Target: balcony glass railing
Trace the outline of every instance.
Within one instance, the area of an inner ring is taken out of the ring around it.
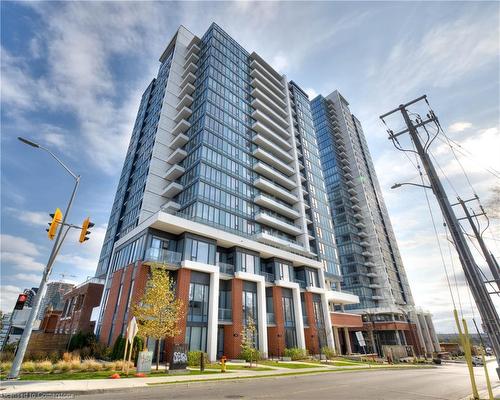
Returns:
[[[305,280],[297,279],[292,280],[294,281],[294,282],[299,284],[299,287],[304,288],[306,287],[306,282]]]
[[[220,273],[226,273],[224,274],[234,275],[235,268],[234,265],[226,263],[221,262],[217,262],[217,265],[219,268]]]
[[[180,252],[176,252],[163,249],[153,248],[149,248],[146,252],[145,261],[151,261],[163,264],[173,265],[176,266],[180,266],[182,258],[182,254]]]
[[[266,282],[274,283],[273,282],[275,281],[275,277],[274,274],[265,272],[263,272],[261,270],[260,275],[264,276]]]
[[[267,323],[270,324],[275,324],[276,322],[275,318],[275,314],[273,313],[269,313],[268,311],[267,316]]]
[[[232,321],[232,309],[224,308],[219,308],[218,311],[218,320],[221,321]]]

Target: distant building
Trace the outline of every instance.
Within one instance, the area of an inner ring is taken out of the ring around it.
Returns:
[[[64,304],[63,299],[64,295],[74,287],[74,285],[69,283],[61,282],[49,282],[43,299],[40,306],[37,317],[38,320],[42,320],[44,317],[46,309],[50,307],[52,311],[53,310],[62,310]]]
[[[94,331],[96,320],[94,309],[98,307],[101,299],[104,283],[104,279],[92,278],[74,287],[64,295],[64,305],[55,329],[55,333],[64,334],[73,334],[81,331],[85,333]]]
[[[0,350],[3,349],[5,340],[7,339],[10,329],[11,325],[11,321],[12,313],[4,313],[2,317],[2,328],[0,331]]]
[[[363,130],[360,121],[351,113],[348,102],[337,90],[325,97],[319,95],[311,103],[313,116],[335,233],[342,275],[342,288],[359,296],[359,303],[346,305],[345,309],[363,316],[364,325],[362,329],[366,334],[366,341],[371,351],[380,353],[383,345],[413,345],[417,353],[430,353],[439,351],[439,345],[430,314],[416,309],[405,270]]]

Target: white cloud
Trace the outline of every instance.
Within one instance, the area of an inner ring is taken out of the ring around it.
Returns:
[[[2,253],[4,252],[13,253],[17,253],[24,254],[30,256],[35,256],[39,255],[39,251],[36,245],[24,238],[7,234],[0,234],[1,249]]]
[[[309,96],[309,100],[313,100],[318,94],[315,89],[311,88],[306,88],[308,89],[305,89],[306,94]]]
[[[48,223],[50,222],[50,213],[21,210],[17,210],[12,208],[9,208],[12,214],[21,221],[29,225],[43,226],[48,227]]]
[[[472,123],[468,122],[455,122],[449,126],[448,131],[451,133],[461,132],[467,129],[472,127]]]
[[[17,300],[17,296],[22,293],[22,289],[19,287],[11,285],[0,285],[0,307],[3,312],[11,312]]]

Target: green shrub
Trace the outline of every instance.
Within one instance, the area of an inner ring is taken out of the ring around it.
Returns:
[[[254,349],[246,348],[247,349],[242,349],[242,350],[239,357],[241,359],[243,359],[248,362],[253,361],[258,361],[262,359],[262,355],[258,349]]]
[[[49,360],[45,360],[43,361],[39,361],[35,363],[35,368],[37,372],[51,372],[53,368],[53,365],[51,361]]]
[[[116,340],[110,355],[110,360],[122,360],[124,356],[126,340],[124,337],[120,336]],[[141,337],[136,336],[133,341],[132,356],[132,360],[136,360],[139,352],[143,350],[144,346],[144,343]]]
[[[0,362],[0,372],[5,373],[3,372],[7,372],[11,369],[12,365],[12,362],[10,361],[2,361],[4,362]]]
[[[85,333],[80,331],[72,336],[68,347],[69,351],[79,350],[85,348],[91,348],[97,341],[97,340],[93,332]]]
[[[208,363],[208,355],[199,351],[189,351],[188,354],[188,366],[195,367],[196,367],[200,366],[201,354],[204,354],[205,362],[206,366]]]
[[[94,359],[90,358],[86,359],[81,363],[80,370],[85,372],[98,371],[103,369],[103,365]]]
[[[307,350],[306,349],[296,348],[286,348],[283,352],[283,356],[286,357],[290,357],[292,361],[293,360],[299,360],[307,358],[308,354]]]
[[[72,366],[72,361],[59,360],[55,365],[54,368],[54,370],[62,372],[66,372],[71,370]]]
[[[24,372],[35,372],[35,368],[36,368],[35,362],[31,361],[27,361],[23,363],[22,362],[21,369]]]
[[[327,360],[332,360],[335,355],[335,351],[332,349],[326,346],[321,348],[321,353],[325,356]]]

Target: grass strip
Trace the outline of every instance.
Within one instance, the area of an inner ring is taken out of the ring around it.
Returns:
[[[317,364],[317,365],[310,364],[304,363],[289,363],[285,362],[267,361],[262,361],[261,364],[280,368],[295,369],[313,368],[324,367],[324,365]]]
[[[79,380],[102,379],[107,379],[115,373],[119,373],[122,380],[131,378],[142,379],[135,376],[135,372],[131,372],[128,376],[120,371],[95,371],[93,372],[77,372],[55,373],[29,373],[21,374],[20,380],[25,381],[27,380],[32,381],[42,381],[65,380]],[[213,370],[207,370],[203,372],[196,370],[190,370],[190,372],[175,375],[175,376],[199,375],[214,374],[218,374],[222,372]],[[174,375],[162,371],[163,372],[152,372],[146,375],[147,378],[174,376]],[[7,375],[0,375],[0,380],[4,380]]]

